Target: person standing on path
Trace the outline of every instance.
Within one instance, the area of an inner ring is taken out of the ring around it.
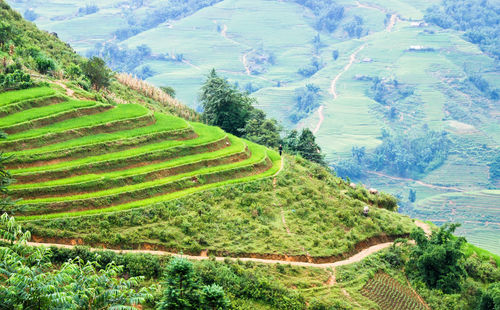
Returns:
[[[282,154],[283,148],[281,144],[279,146],[279,155],[282,156]]]

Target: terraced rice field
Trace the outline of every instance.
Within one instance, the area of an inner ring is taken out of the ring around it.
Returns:
[[[277,153],[266,148],[228,134],[218,128],[159,113],[153,113],[143,106],[132,104],[110,105],[92,101],[83,101],[69,98],[49,87],[0,93],[0,129],[10,135],[0,143],[0,149],[13,156],[5,163],[16,181],[11,187],[11,196],[22,199],[15,207],[19,220],[30,220],[77,216],[122,210],[146,206],[161,201],[171,200],[194,192],[227,184],[248,181],[273,175],[280,169],[281,160]]]
[[[374,275],[374,277],[368,281],[361,291],[362,295],[374,301],[384,310],[414,310],[421,309],[423,310],[428,309],[421,301],[420,297],[410,288],[402,285],[395,279],[384,273],[381,272]]]
[[[469,241],[496,254],[499,254],[498,243],[498,232],[500,228],[500,190],[483,190],[481,191],[448,193],[430,197],[419,202],[415,208],[416,211],[424,213],[428,215],[428,219],[438,224],[449,222],[455,222],[463,224],[457,231],[458,234],[466,236]]]

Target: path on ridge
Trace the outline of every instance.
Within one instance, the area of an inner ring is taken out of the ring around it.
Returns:
[[[350,61],[338,75],[332,80],[331,85],[329,91],[335,101],[337,99],[338,95],[336,91],[336,85],[340,77],[348,70],[349,70],[352,65],[356,59],[356,55],[366,46],[366,43],[363,45],[350,56]],[[313,132],[315,134],[318,132],[321,126],[324,121],[324,105],[321,105],[318,110],[319,120]],[[397,19],[398,19],[396,14],[392,14],[390,18],[389,22],[385,30],[387,32],[391,32],[396,23]],[[375,9],[384,12],[386,12],[382,9],[377,7],[371,6],[365,4],[361,4],[358,0],[357,2],[357,6],[363,8]]]
[[[297,262],[282,260],[263,259],[244,257],[232,258],[234,257],[215,257],[215,261],[223,261],[226,259],[245,261],[249,261],[257,263],[272,264],[289,264],[293,266],[313,267],[320,268],[332,268],[359,262],[368,256],[391,246],[394,242],[385,242],[367,248],[350,257],[343,260],[331,263],[323,263]],[[117,253],[136,253],[157,255],[181,257],[193,260],[199,260],[210,259],[210,257],[204,256],[199,256],[185,255],[163,251],[141,250],[121,250],[107,249],[91,248],[92,251],[108,250]],[[44,243],[28,242],[27,244],[31,246],[53,246],[61,248],[74,248],[74,245],[70,245],[51,243]],[[415,221],[415,224],[423,229],[428,236],[431,232],[431,229],[429,225],[420,221]]]
[[[336,100],[338,96],[337,92],[336,91],[336,85],[341,76],[350,69],[356,59],[357,54],[362,50],[365,48],[366,44],[363,44],[363,45],[350,55],[350,60],[349,62],[337,76],[332,80],[329,92],[333,97],[334,100]],[[313,132],[315,134],[318,132],[324,120],[324,116],[323,113],[324,109],[324,105],[323,105],[318,109],[319,117],[319,121]]]

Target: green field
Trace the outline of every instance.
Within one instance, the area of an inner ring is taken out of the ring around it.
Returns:
[[[177,251],[197,252],[204,245],[211,251],[228,251],[234,255],[241,253],[259,253],[263,255],[305,255],[339,257],[352,251],[358,243],[371,238],[383,238],[408,234],[413,226],[412,220],[383,208],[391,198],[385,194],[371,195],[364,189],[352,190],[345,183],[329,174],[322,168],[298,158],[288,157],[285,164],[275,151],[228,134],[219,128],[185,120],[158,112],[152,113],[145,107],[134,104],[118,104],[91,115],[81,115],[33,128],[28,128],[10,136],[3,144],[14,149],[7,152],[7,167],[16,181],[10,188],[12,198],[19,199],[12,208],[17,219],[29,227],[36,236],[50,238],[54,235],[70,239],[77,238],[91,244],[96,242],[117,246],[115,234],[131,235],[127,242],[118,242],[121,247],[136,247],[150,243],[160,247],[172,247]],[[10,114],[0,118],[0,122],[14,126],[27,121],[35,123],[51,114],[42,111],[77,111],[87,104],[102,105],[93,101],[69,99],[62,102],[41,107],[26,108],[25,112]],[[365,202],[382,207],[373,209],[371,218],[364,218],[359,210]],[[146,115],[148,122],[122,126],[120,120],[133,120]],[[118,217],[125,220],[141,213],[139,222],[119,223],[108,219]],[[29,96],[23,92],[7,92],[9,98],[22,100]],[[183,230],[186,220],[196,227],[197,233]],[[98,236],[93,225],[105,225],[109,225]],[[183,206],[184,210],[172,213],[172,206]],[[148,217],[149,212],[160,212],[159,216]],[[297,232],[296,236],[289,235],[288,229]],[[51,96],[63,96],[56,90]],[[165,239],[164,234],[178,237]],[[105,123],[106,132],[100,133]],[[218,223],[209,228],[207,223]],[[60,222],[71,223],[62,227]],[[198,216],[205,213],[207,218]]]
[[[26,199],[17,202],[25,207],[20,214],[37,214],[36,218],[45,218],[49,212],[52,219],[62,216],[76,216],[82,213],[100,213],[116,209],[128,209],[134,206],[147,205],[152,198],[167,200],[172,196],[179,197],[178,192],[189,189],[190,193],[206,188],[215,187],[234,182],[241,182],[269,176],[277,171],[281,165],[274,152],[265,148],[226,134],[221,129],[197,123],[190,123],[173,116],[156,113],[153,118],[154,122],[133,128],[111,130],[107,133],[93,135],[92,132],[103,124],[111,125],[123,119],[131,119],[150,114],[146,108],[133,104],[110,106],[94,115],[76,114],[72,118],[58,121],[60,113],[70,113],[89,106],[102,105],[98,102],[69,99],[63,102],[40,107],[28,108],[21,112],[6,115],[0,119],[1,127],[7,130],[28,122],[40,126],[21,128],[17,133],[9,136],[7,142],[20,142],[25,150],[7,152],[11,157],[7,165],[17,183],[12,187],[13,195]],[[1,98],[10,104],[48,95],[60,95],[50,87],[30,90],[3,93]],[[73,132],[83,127],[90,134],[83,137],[63,137],[61,142],[45,139],[56,133]],[[44,124],[39,121],[51,116],[51,122]],[[47,141],[44,145],[38,146],[37,140]],[[112,143],[116,144],[117,151],[112,151]],[[103,191],[103,183],[109,188]],[[156,137],[157,132],[161,134],[160,138]],[[65,208],[56,208],[63,204]],[[70,195],[71,191],[79,194]],[[81,194],[86,189],[87,193]]]
[[[164,23],[121,42],[113,40],[112,32],[124,26],[123,17],[128,8],[115,1],[99,2],[99,13],[79,17],[74,15],[82,2],[68,0],[63,7],[56,1],[11,2],[22,13],[29,5],[41,16],[34,22],[43,29],[56,32],[83,55],[97,43],[110,41],[132,48],[144,44],[148,45],[154,54],[182,54],[184,62],[152,60],[140,65],[148,65],[155,73],[148,81],[159,86],[169,85],[175,88],[179,99],[191,107],[197,107],[199,90],[211,68],[216,68],[219,73],[242,88],[249,83],[258,90],[252,94],[258,101],[257,106],[284,124],[286,130],[307,127],[318,130],[315,135],[329,163],[335,164],[349,156],[353,146],[365,146],[369,151],[379,145],[381,128],[402,132],[425,125],[434,130],[446,130],[453,142],[453,152],[442,166],[426,175],[419,176],[419,181],[443,188],[439,189],[419,185],[410,180],[395,182],[389,178],[369,174],[357,181],[402,196],[404,203],[408,203],[407,198],[409,188],[417,189],[417,201],[408,207],[403,208],[404,212],[428,220],[436,219],[430,207],[422,208],[434,195],[438,201],[441,195],[449,192],[445,187],[455,187],[467,193],[496,187],[488,181],[488,163],[500,147],[500,129],[498,103],[476,94],[465,93],[461,84],[471,72],[478,72],[489,82],[492,89],[500,87],[496,62],[479,50],[477,46],[464,40],[462,33],[421,23],[426,9],[441,1],[377,0],[361,1],[343,0],[337,2],[345,7],[345,16],[335,32],[320,32],[322,46],[318,53],[325,66],[310,78],[304,78],[296,72],[308,64],[313,56],[313,38],[318,32],[314,29],[312,12],[291,1],[257,0],[225,0],[181,19]],[[413,88],[414,92],[409,101],[394,103],[400,116],[392,121],[387,116],[387,107],[373,100],[370,94],[371,82],[362,80],[362,76],[394,79]],[[294,90],[311,82],[320,87],[324,121],[318,127],[319,117],[318,109],[297,124],[292,124],[288,118],[294,104]],[[500,254],[494,237],[499,232],[498,227],[480,219],[475,225],[482,228],[462,230],[471,241],[482,240],[480,245]],[[260,74],[248,73],[245,58],[257,49],[274,55],[276,61]],[[349,38],[343,27],[355,16],[362,16],[365,34],[359,38]],[[140,18],[159,4],[153,0],[135,12]],[[433,49],[425,52],[408,50],[415,46]],[[332,54],[334,50],[339,50],[339,58],[333,61]],[[335,85],[336,100],[331,92],[333,80]],[[462,217],[457,215],[456,220],[467,226]],[[498,212],[498,204],[493,204],[492,208]],[[392,15],[394,26],[388,21]],[[82,26],[90,30],[83,33]]]

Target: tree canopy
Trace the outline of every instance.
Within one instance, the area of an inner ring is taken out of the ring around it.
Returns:
[[[325,165],[324,156],[321,152],[321,149],[317,143],[316,143],[314,134],[307,128],[304,128],[299,136],[298,131],[294,130],[289,133],[283,140],[283,146],[286,151],[294,154],[298,154],[304,158],[320,164]]]
[[[200,99],[204,110],[202,117],[208,124],[218,126],[230,133],[236,135],[240,135],[250,117],[250,112],[255,101],[246,94],[241,92],[234,86],[229,84],[229,82],[223,78],[218,76],[214,68],[212,69],[204,85],[202,86]]]
[[[408,263],[408,272],[422,281],[429,287],[439,289],[446,293],[450,293],[459,292],[462,288],[462,284],[467,276],[467,274],[462,261],[465,256],[462,250],[462,247],[466,241],[464,237],[456,237],[452,234],[459,225],[454,223],[450,225],[446,224],[437,231],[433,233],[429,240],[421,228],[415,229],[411,234],[411,238],[415,240],[417,245],[409,256],[413,258]]]
[[[82,64],[81,68],[86,77],[89,79],[95,89],[99,90],[102,88],[108,87],[110,84],[110,80],[112,76],[112,72],[106,65],[103,59],[97,57],[93,57],[88,60]]]
[[[122,268],[112,263],[101,269],[97,263],[93,262],[84,263],[80,259],[67,261],[59,267],[53,265],[50,261],[50,250],[43,247],[29,247],[25,244],[30,238],[30,233],[23,231],[13,218],[4,213],[0,218],[0,235],[9,243],[0,243],[0,304],[0,308],[5,309],[101,309],[109,308],[122,309],[135,309],[134,305],[145,303],[146,299],[152,297],[148,289],[144,288],[137,290],[141,277],[132,277],[128,279],[117,278],[122,272]]]

